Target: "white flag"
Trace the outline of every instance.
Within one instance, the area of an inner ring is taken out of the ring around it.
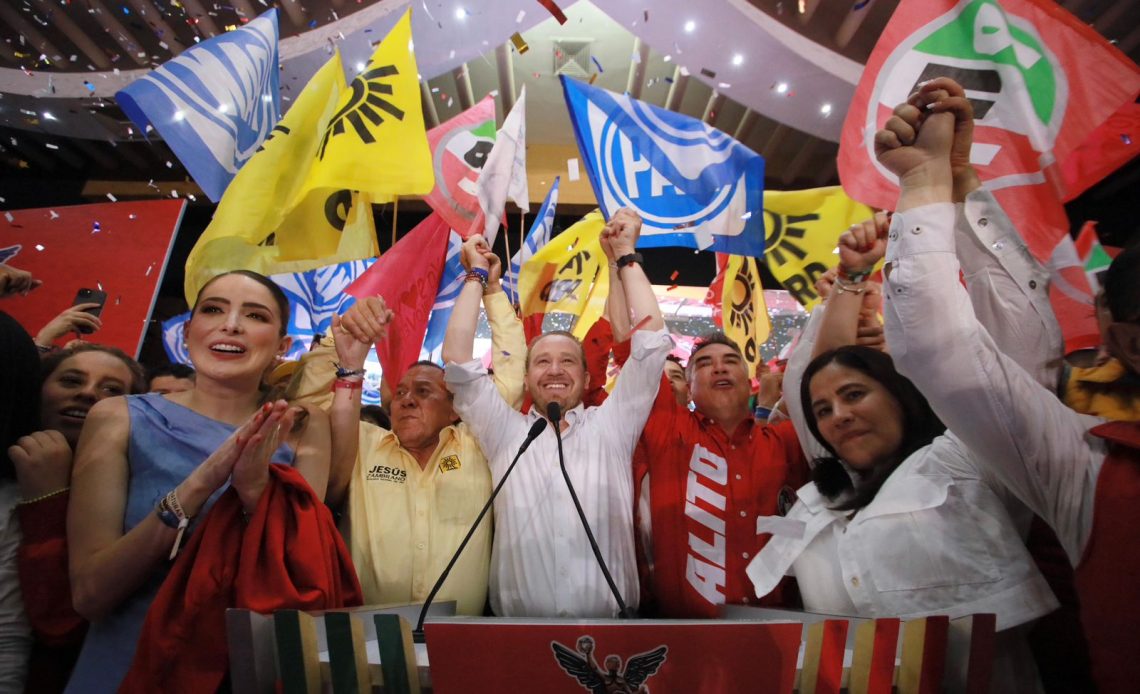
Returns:
[[[489,245],[493,245],[503,218],[508,196],[523,212],[529,212],[529,193],[526,169],[525,118],[525,84],[514,106],[505,119],[502,128],[498,130],[494,146],[488,155],[477,181],[477,197],[485,218],[482,232]]]

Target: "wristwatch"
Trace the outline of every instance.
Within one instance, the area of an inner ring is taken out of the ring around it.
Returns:
[[[634,263],[643,264],[643,257],[641,253],[634,252],[617,258],[616,264],[619,269],[623,268]]]

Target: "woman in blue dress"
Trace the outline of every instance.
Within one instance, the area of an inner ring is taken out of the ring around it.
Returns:
[[[75,609],[92,623],[67,691],[114,692],[130,667],[146,612],[168,572],[180,544],[225,488],[234,488],[246,513],[252,515],[269,480],[268,462],[291,464],[303,475],[319,499],[324,497],[328,476],[330,441],[327,417],[318,410],[305,410],[305,417],[282,401],[263,403],[262,378],[288,348],[288,300],[278,286],[257,273],[238,271],[216,276],[200,292],[185,330],[185,340],[197,374],[196,386],[187,392],[118,397],[99,402],[89,413],[77,449],[68,519],[71,582]],[[297,443],[293,449],[277,444],[288,436]],[[300,432],[293,432],[295,421],[304,420]]]

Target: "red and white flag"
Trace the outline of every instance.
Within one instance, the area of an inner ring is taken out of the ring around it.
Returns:
[[[873,134],[920,83],[938,76],[948,76],[961,83],[974,106],[975,126],[971,160],[988,189],[992,190],[1037,258],[1047,262],[1070,229],[1061,201],[1070,199],[1065,187],[1083,190],[1113,169],[1088,163],[1062,176],[1065,162],[1111,117],[1140,94],[1140,68],[1090,28],[1051,1],[1038,0],[901,0],[871,55],[844,123],[838,162],[841,184],[851,197],[873,207],[893,209],[898,197],[897,179],[874,159]],[[1066,338],[1067,350],[1088,346],[1096,332],[1090,328],[1092,296],[1086,281],[1079,286],[1066,281],[1055,286],[1051,296]]]

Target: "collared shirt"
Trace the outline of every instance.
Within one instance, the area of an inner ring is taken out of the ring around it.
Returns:
[[[745,570],[769,538],[756,534],[757,517],[777,514],[782,489],[788,497],[807,480],[807,467],[794,430],[789,423],[761,426],[750,418],[730,434],[712,419],[677,404],[669,383],[663,380],[642,437],[648,484],[641,482],[641,490],[649,489],[647,503],[639,504],[639,522],[649,528],[647,553],[652,566],[650,590],[660,616],[674,618],[716,618],[723,604],[756,604],[756,596]],[[778,594],[762,604],[782,604]]]
[[[548,427],[524,453],[495,504],[495,536],[491,575],[491,605],[497,615],[543,617],[613,617],[618,606],[597,564],[559,468],[555,434]],[[666,331],[634,333],[632,354],[616,383],[615,389],[603,405],[586,409],[580,405],[563,414],[568,426],[562,437],[566,468],[610,572],[627,605],[637,606],[638,580],[634,550],[631,456],[653,401],[672,341]],[[522,414],[512,409],[498,394],[478,361],[447,366],[447,384],[455,394],[455,408],[476,434],[491,465],[492,479],[499,482],[539,413]]]
[[[360,428],[360,454],[350,485],[346,512],[340,524],[358,572],[367,605],[424,601],[491,492],[490,472],[477,442],[464,423],[441,430],[439,444],[425,469],[401,445],[395,433],[363,422]],[[483,520],[437,596],[439,601],[456,600],[458,614],[481,615],[485,604],[492,535],[490,516]]]
[[[365,423],[360,424],[360,443],[349,491],[346,515],[339,524],[349,546],[363,588],[366,605],[424,600],[490,494],[490,476],[486,459],[469,429],[463,424],[443,429],[430,465],[421,470],[416,460],[401,446],[395,433]],[[492,363],[495,370],[494,387],[515,406],[522,400],[526,347],[521,325],[503,291],[484,296],[487,318],[492,328]],[[473,536],[437,597],[441,601],[455,599],[459,614],[481,615],[486,598],[491,547],[491,516],[486,517]],[[332,399],[329,389],[335,377],[335,348],[331,337],[325,337],[319,346],[302,358],[303,371],[290,396],[328,409]]]

